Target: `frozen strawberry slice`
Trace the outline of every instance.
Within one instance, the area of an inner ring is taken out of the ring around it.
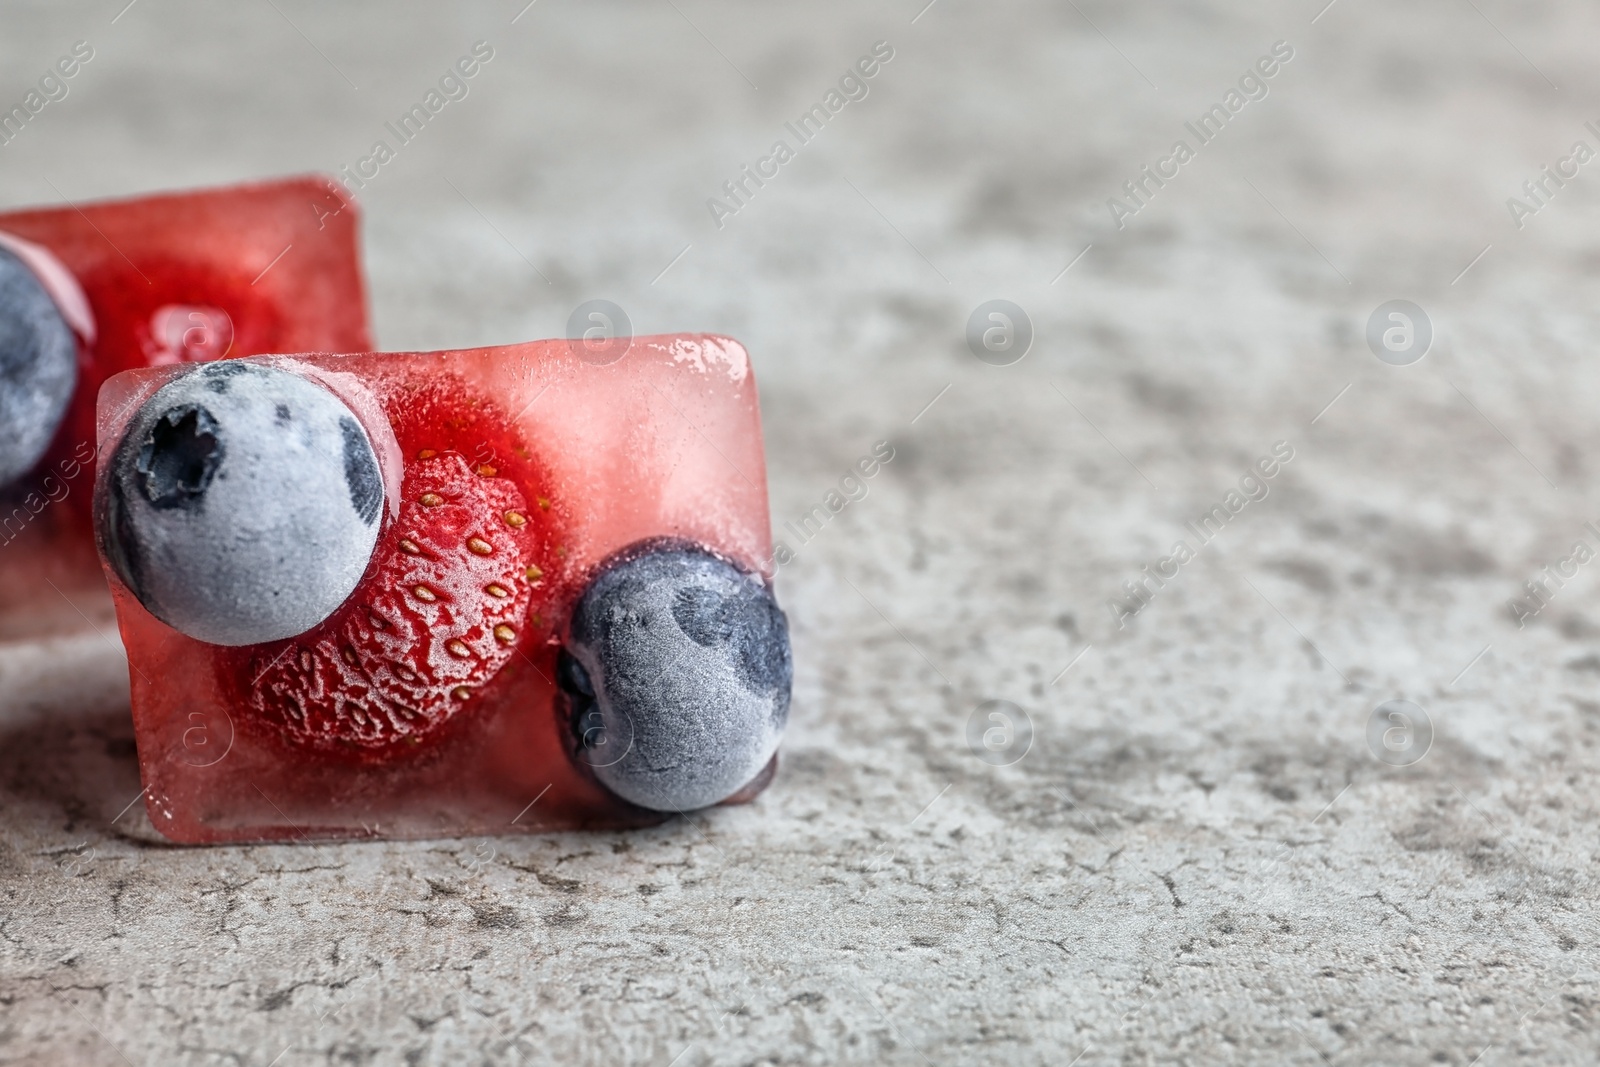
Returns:
[[[598,363],[564,340],[456,352],[275,357],[238,361],[311,380],[341,398],[370,441],[382,472],[384,499],[370,563],[351,593],[298,635],[226,648],[163,623],[117,570],[116,523],[99,525],[130,672],[133,712],[150,819],[165,836],[188,842],[439,836],[646,825],[682,809],[749,799],[771,780],[770,762],[787,712],[790,677],[787,626],[771,595],[772,553],[757,395],[745,349],[725,337],[679,335],[634,339],[621,359]],[[97,507],[106,508],[124,456],[138,457],[159,395],[192,368],[162,367],[117,375],[102,392]],[[181,568],[210,559],[208,541],[156,544],[148,556]],[[329,476],[332,448],[303,458],[317,465],[320,498],[349,510],[352,498]],[[212,487],[247,484],[229,476],[229,414],[218,408],[214,435],[224,450]],[[293,542],[265,562],[280,570],[314,562]],[[225,581],[212,591],[226,619],[254,605],[230,603]],[[152,503],[152,530],[188,521]],[[204,513],[225,534],[232,511]],[[203,449],[180,454],[200,470]]]
[[[101,610],[105,595],[90,536],[89,477],[96,442],[95,399],[105,378],[127,369],[285,351],[360,351],[370,347],[358,235],[358,210],[333,181],[317,176],[254,184],[0,213],[0,248],[28,263],[77,335],[76,387],[63,416],[54,421],[53,440],[33,469],[0,488],[0,640],[78,626]]]
[[[245,721],[267,725],[295,747],[380,758],[395,745],[417,746],[439,734],[452,717],[472,709],[479,693],[519,651],[538,568],[531,561],[530,514],[519,488],[509,479],[475,473],[460,454],[450,453],[406,465],[399,518],[382,536],[374,558],[375,569],[334,617],[297,639],[253,647],[243,666],[227,663],[224,676],[235,682],[254,678],[237,703],[250,711]]]

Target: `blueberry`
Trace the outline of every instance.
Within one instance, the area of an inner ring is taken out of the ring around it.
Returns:
[[[698,546],[676,541],[635,545],[604,566],[582,594],[573,615],[569,643],[558,660],[558,683],[568,694],[580,756],[608,789],[634,804],[660,811],[684,811],[718,803],[751,781],[772,758],[787,720],[792,674],[787,622],[766,584]]]
[[[140,407],[113,456],[99,520],[101,543],[117,572],[149,611],[175,629],[213,645],[247,645],[302,634],[332,614],[360,581],[374,550],[384,493],[375,452],[364,429],[342,401],[312,381],[285,370],[239,362],[203,364],[162,387]]]
[[[77,380],[77,345],[72,331],[37,277],[12,253],[0,249],[0,488],[16,480],[38,464],[63,420]]]

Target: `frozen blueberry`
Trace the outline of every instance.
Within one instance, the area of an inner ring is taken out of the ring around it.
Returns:
[[[60,426],[78,377],[76,339],[61,313],[35,275],[13,254],[0,248],[0,488],[16,480],[37,465]]]
[[[329,616],[352,592],[372,558],[384,493],[375,452],[364,429],[342,401],[315,383],[285,370],[237,362],[205,364],[162,387],[142,405],[113,455],[99,526],[103,546],[120,576],[151,613],[188,636],[219,645],[247,645],[301,634]]]
[[[772,758],[787,720],[792,674],[787,622],[766,584],[697,546],[680,541],[635,546],[604,567],[584,592],[572,616],[571,641],[558,660],[558,684],[568,693],[580,755],[604,785],[625,799],[648,809],[679,812],[718,803],[751,781]]]

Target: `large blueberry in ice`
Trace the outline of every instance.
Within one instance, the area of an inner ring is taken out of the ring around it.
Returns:
[[[162,387],[141,406],[113,455],[99,523],[102,545],[119,574],[151,614],[193,638],[220,645],[247,645],[301,634],[329,616],[352,593],[372,558],[385,493],[374,449],[363,427],[342,400],[312,381],[286,370],[236,361],[202,365]]]
[[[634,804],[660,811],[683,811],[712,805],[736,793],[762,771],[775,752],[787,719],[793,670],[786,619],[766,584],[698,546],[673,540],[635,546],[601,568],[580,599],[572,617],[570,643],[559,658],[558,683],[569,696],[580,757],[608,789]]]
[[[0,249],[0,488],[30,471],[44,455],[64,416],[77,379],[77,350],[75,336],[37,277],[11,252]]]

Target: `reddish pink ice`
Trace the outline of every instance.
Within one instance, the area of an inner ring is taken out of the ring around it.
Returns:
[[[69,306],[63,309],[80,336],[79,381],[73,402],[50,450],[35,471],[0,496],[0,641],[82,627],[85,617],[104,613],[105,588],[91,543],[88,470],[93,468],[96,396],[103,380],[126,369],[281,351],[359,352],[371,347],[358,243],[358,210],[329,179],[306,177],[256,184],[0,214],[0,231],[42,248],[77,279],[94,318],[93,340],[86,344]],[[47,289],[58,294],[63,286],[46,275]]]
[[[771,575],[771,547],[757,391],[745,350],[733,340],[704,334],[638,338],[622,360],[602,366],[579,358],[566,340],[440,353],[270,357],[259,360],[314,377],[346,400],[379,444],[393,434],[392,452],[383,459],[388,504],[374,564],[340,612],[380,603],[385,546],[399,543],[398,502],[427,488],[401,471],[447,477],[441,464],[492,483],[498,510],[520,495],[530,522],[517,530],[538,575],[514,628],[514,655],[472,695],[447,726],[418,744],[330,751],[282,729],[283,716],[261,702],[259,678],[284,679],[284,664],[316,659],[310,638],[228,650],[186,637],[154,618],[108,568],[123,640],[128,652],[138,750],[150,819],[168,838],[188,842],[357,837],[427,837],[642,825],[664,817],[626,804],[602,788],[575,758],[564,702],[553,683],[557,653],[573,602],[594,566],[619,549],[647,538],[674,537],[697,541],[748,570]],[[122,373],[106,384],[99,407],[100,455],[109,457],[134,410],[174,373],[159,368]],[[766,773],[734,799],[746,799],[765,785]],[[106,492],[104,459],[97,495]]]

